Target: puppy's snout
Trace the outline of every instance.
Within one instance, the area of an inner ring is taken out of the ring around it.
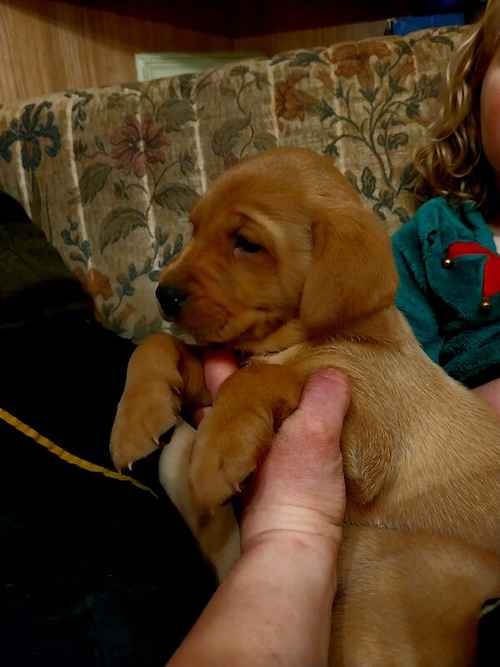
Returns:
[[[156,290],[156,296],[163,312],[166,317],[174,317],[178,315],[181,308],[187,298],[188,294],[180,288],[169,285],[163,285],[159,284]]]

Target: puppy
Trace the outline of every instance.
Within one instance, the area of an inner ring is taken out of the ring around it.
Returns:
[[[468,665],[473,663],[477,622],[482,601],[500,595],[500,422],[483,401],[449,377],[423,353],[403,316],[394,306],[397,277],[387,234],[329,158],[301,149],[275,149],[239,163],[218,179],[192,211],[193,239],[180,255],[163,270],[157,294],[164,316],[194,336],[198,346],[189,346],[166,334],[151,335],[133,354],[112,434],[110,452],[119,470],[157,448],[160,435],[178,423],[181,407],[209,403],[198,350],[206,344],[223,343],[243,353],[247,362],[223,384],[211,413],[203,421],[194,439],[184,432],[179,456],[171,456],[169,483],[176,501],[210,557],[216,562],[224,545],[223,572],[229,567],[226,546],[235,547],[233,517],[218,510],[254,469],[283,420],[297,407],[305,381],[315,369],[337,367],[351,379],[352,399],[341,437],[347,489],[345,535],[339,565],[339,589],[334,609],[331,657],[334,666],[381,665]],[[215,526],[202,518],[214,513]]]

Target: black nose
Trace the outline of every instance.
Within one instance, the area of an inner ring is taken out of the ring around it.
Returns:
[[[180,289],[176,287],[168,285],[158,285],[156,292],[156,296],[165,316],[175,317],[179,313],[180,309],[187,298],[188,294]]]

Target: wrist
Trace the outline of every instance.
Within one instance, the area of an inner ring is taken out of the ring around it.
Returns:
[[[321,589],[331,591],[332,597],[336,589],[336,582],[337,562],[342,536],[342,527],[332,526],[328,530],[313,523],[305,530],[303,524],[299,527],[293,528],[289,525],[280,529],[270,528],[251,535],[242,534],[242,558],[249,561],[254,560],[260,560],[262,567],[270,573],[276,573],[277,562],[280,570],[289,581],[294,571],[311,590],[316,586]]]
[[[311,549],[331,555],[336,555],[342,539],[342,522],[335,522],[332,517],[315,509],[289,504],[268,505],[264,508],[247,510],[244,515],[241,530],[242,552],[246,551],[254,545],[262,542],[275,543],[297,541]]]
[[[252,579],[250,598],[254,596],[256,608],[261,610],[251,617],[261,615],[273,636],[280,637],[269,642],[274,646],[271,655],[281,655],[285,664],[290,667],[309,665],[327,665],[331,632],[331,615],[337,588],[337,561],[340,543],[337,537],[288,530],[270,531],[253,537],[246,546],[240,561],[241,569],[257,573]],[[269,664],[269,659],[261,664]]]
[[[271,664],[285,664],[289,667],[302,667],[306,665],[327,666],[331,631],[331,615],[336,588],[336,566],[341,530],[298,530],[287,528],[278,530],[272,529],[256,532],[244,539],[242,556],[225,578],[191,633],[189,640],[182,646],[172,664],[199,665],[238,665],[242,667],[265,667]]]

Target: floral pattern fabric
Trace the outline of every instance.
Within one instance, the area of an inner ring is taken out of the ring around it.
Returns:
[[[165,326],[160,319],[153,295],[160,271],[182,247],[190,235],[189,211],[211,182],[227,168],[247,156],[277,146],[304,146],[330,156],[377,214],[390,234],[414,213],[412,156],[437,108],[437,99],[446,64],[468,28],[426,30],[404,37],[386,37],[279,54],[271,59],[256,59],[197,74],[84,91],[74,90],[11,107],[0,107],[0,188],[20,201],[94,299],[97,314],[104,325],[118,333],[138,339]]]

